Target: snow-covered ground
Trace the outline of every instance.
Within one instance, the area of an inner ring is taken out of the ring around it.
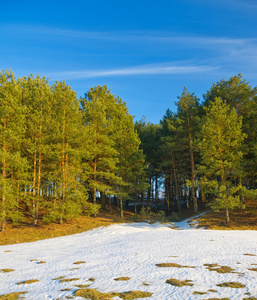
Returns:
[[[257,269],[257,231],[225,231],[199,230],[189,227],[187,222],[176,225],[184,230],[171,229],[170,224],[156,224],[138,223],[114,225],[104,228],[99,228],[79,234],[28,243],[4,246],[0,246],[0,269],[13,269],[13,272],[0,273],[0,295],[15,292],[29,291],[23,296],[27,299],[36,300],[65,298],[72,296],[74,291],[79,288],[74,285],[81,285],[90,284],[90,288],[94,288],[101,292],[124,292],[133,290],[151,292],[153,296],[144,299],[158,299],[162,300],[175,299],[181,300],[188,299],[227,298],[236,300],[253,297],[257,297],[257,272],[249,269],[253,268]],[[221,266],[228,266],[234,269],[233,273],[219,273],[215,271],[211,271],[203,264],[217,264]],[[176,287],[164,282],[171,277],[180,280],[192,280],[193,286]],[[220,287],[216,285],[224,282],[238,282],[244,284],[245,288]],[[157,267],[161,263],[175,263],[186,267],[181,268],[171,267]],[[79,279],[72,281],[64,282],[53,280],[62,276],[66,279]],[[16,284],[19,282],[34,279],[40,280],[30,284]],[[128,281],[117,281],[113,279],[124,276],[129,277]],[[193,293],[196,291],[207,293],[201,295]],[[83,299],[78,296],[72,299]],[[189,268],[185,266],[193,266],[196,268]],[[60,291],[65,289],[72,289],[68,291]],[[86,262],[78,264],[74,262]]]

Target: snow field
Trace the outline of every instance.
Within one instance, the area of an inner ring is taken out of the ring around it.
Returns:
[[[134,223],[128,224],[113,225],[105,228],[99,228],[78,234],[30,243],[0,246],[0,269],[15,269],[11,273],[0,273],[0,295],[15,292],[29,291],[24,296],[27,300],[56,299],[63,299],[67,296],[73,296],[73,292],[78,289],[75,285],[90,284],[90,288],[94,288],[101,292],[122,292],[134,290],[138,290],[152,293],[151,299],[167,300],[171,299],[184,300],[189,299],[228,298],[232,300],[238,300],[251,297],[257,297],[257,272],[248,269],[257,267],[257,231],[220,231],[191,229],[177,230],[171,229],[169,224],[161,224]],[[234,269],[233,273],[219,273],[215,271],[211,271],[203,264],[217,264],[221,266],[228,266]],[[194,285],[190,286],[176,287],[164,282],[171,277],[180,280],[191,280]],[[218,287],[217,284],[232,281],[244,284],[246,288],[230,288]],[[195,268],[156,267],[161,263],[174,263],[184,266],[194,266]],[[19,281],[38,279],[37,283],[16,285]],[[80,279],[75,281],[61,282],[55,279],[62,276],[66,279]],[[131,279],[126,281],[117,281],[113,279],[125,276]],[[195,291],[207,293],[203,295],[193,294]],[[71,291],[60,291],[70,287]],[[217,292],[209,292],[210,288]],[[182,228],[187,228],[184,222]],[[80,261],[85,263],[73,264]],[[73,299],[82,299],[80,296]]]

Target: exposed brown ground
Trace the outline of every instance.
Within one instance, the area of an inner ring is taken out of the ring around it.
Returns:
[[[257,230],[257,201],[252,200],[250,201],[245,201],[246,209],[236,209],[230,212],[230,223],[228,224],[225,223],[224,211],[214,212],[210,211],[196,219],[198,219],[199,225],[198,227],[205,227],[206,229],[223,230]]]
[[[97,217],[80,217],[66,222],[62,224],[53,223],[48,225],[45,225],[41,223],[36,227],[30,224],[23,224],[17,225],[7,224],[5,233],[0,232],[0,245],[5,245],[19,243],[29,242],[61,236],[74,234],[102,226],[106,226],[117,223],[130,222],[133,213],[125,211],[123,220],[120,218],[118,209],[112,207],[112,210],[101,210]],[[208,229],[221,230],[257,230],[257,201],[245,201],[246,209],[237,209],[230,212],[230,223],[226,225],[223,211],[219,212],[208,211],[202,216],[192,219],[199,222],[199,227],[204,227]],[[182,218],[185,219],[194,215],[192,209],[187,209],[182,212]],[[199,207],[203,210],[203,205],[200,203]]]
[[[114,208],[111,211],[107,210],[106,211],[102,210],[96,217],[89,217],[85,216],[70,220],[62,224],[54,223],[47,225],[40,223],[36,227],[30,224],[23,224],[17,225],[7,224],[5,233],[0,232],[0,245],[5,245],[19,243],[30,242],[50,238],[78,233],[95,228],[103,226],[107,226],[112,224],[125,222],[129,222],[132,214],[128,212],[124,212],[124,219],[121,219],[118,215],[118,210]]]

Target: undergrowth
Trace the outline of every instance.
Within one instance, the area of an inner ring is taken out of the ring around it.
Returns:
[[[177,222],[181,220],[176,212],[172,212],[170,216],[166,216],[164,211],[159,211],[155,213],[150,211],[149,209],[143,208],[142,208],[139,214],[134,214],[136,215],[132,216],[131,220],[135,222],[146,222],[153,223],[158,222],[162,223],[169,222]]]

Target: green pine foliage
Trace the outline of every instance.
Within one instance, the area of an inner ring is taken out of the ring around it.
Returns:
[[[27,165],[26,158],[21,157],[21,148],[24,137],[25,130],[26,128],[24,115],[25,109],[22,104],[22,92],[12,72],[3,71],[0,75],[0,168],[1,172],[0,179],[0,207],[1,231],[5,231],[5,222],[9,219],[15,222],[22,218],[22,213],[18,210],[20,201],[21,194],[19,191],[19,187],[22,183]]]
[[[215,101],[210,104],[206,110],[206,115],[203,120],[202,128],[199,134],[198,146],[201,156],[201,164],[198,168],[200,174],[204,176],[205,180],[205,187],[207,191],[214,194],[216,198],[208,205],[215,210],[225,209],[225,214],[226,222],[229,223],[229,210],[242,206],[238,192],[241,186],[237,183],[240,176],[241,162],[243,154],[242,151],[242,143],[245,136],[242,130],[242,118],[238,116],[235,109],[231,109],[228,105],[219,98],[216,98]]]
[[[36,225],[40,222],[61,222],[83,215],[96,215],[101,207],[105,209],[108,200],[110,206],[114,204],[118,206],[122,218],[125,204],[128,200],[134,200],[136,213],[136,204],[139,200],[148,215],[151,204],[159,204],[164,198],[164,208],[167,216],[174,214],[180,215],[182,209],[192,208],[197,213],[200,202],[216,210],[224,209],[226,221],[229,222],[229,211],[235,208],[244,206],[244,198],[256,199],[257,165],[257,88],[253,88],[239,75],[217,82],[203,95],[204,101],[202,105],[196,96],[185,88],[176,103],[177,111],[173,113],[168,109],[159,124],[153,124],[143,119],[134,123],[133,117],[129,113],[126,103],[120,98],[114,96],[106,86],[96,86],[89,89],[84,98],[78,99],[76,93],[64,82],[56,82],[50,86],[47,79],[31,75],[16,80],[14,73],[3,70],[0,74],[0,209],[1,231],[5,230],[6,222],[29,222]]]
[[[195,161],[196,153],[194,145],[195,145],[195,139],[196,135],[199,130],[201,109],[198,98],[193,94],[189,92],[184,88],[182,95],[176,103],[177,107],[177,123],[176,138],[179,149],[185,149],[184,152],[188,152],[188,161],[190,161],[190,177],[191,185],[190,184],[191,191],[191,195],[195,214],[198,212],[198,206],[196,196],[196,184]]]

